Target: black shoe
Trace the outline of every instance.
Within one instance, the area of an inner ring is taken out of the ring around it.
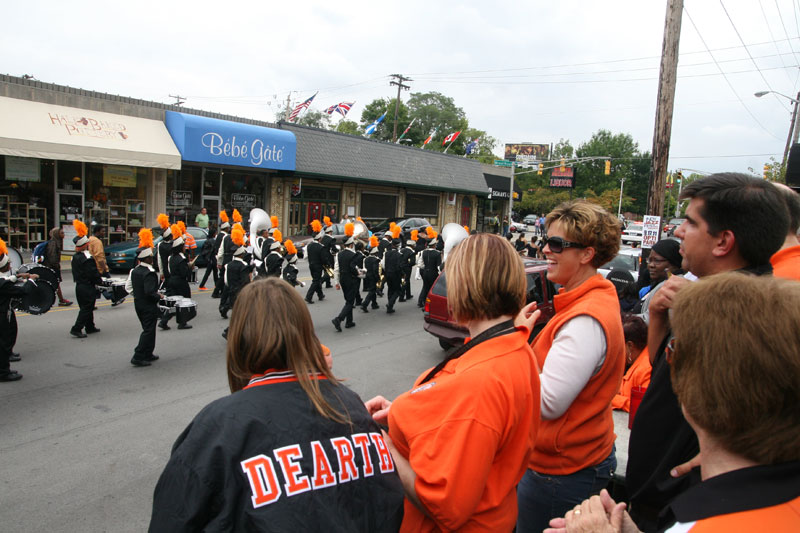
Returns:
[[[87,334],[99,333],[101,330],[97,328],[93,328],[91,329],[87,328],[86,331]]]
[[[347,323],[345,324],[345,328],[349,328],[348,329],[356,326],[357,325],[353,322],[354,323]]]
[[[177,329],[180,330],[192,329],[193,326],[192,326],[188,324],[182,324],[178,325]]]
[[[333,319],[331,321],[337,331],[338,332],[342,332],[341,323],[341,321],[338,317]]]
[[[223,319],[228,319],[227,311],[220,311],[220,314]]]
[[[391,314],[395,312],[395,310],[387,304],[386,307],[387,311],[387,314]]]
[[[121,304],[125,301],[125,298],[122,298],[122,299],[112,302],[111,306],[114,307],[115,307]]]
[[[158,355],[152,354],[148,357],[145,357],[144,360],[150,362],[158,360],[160,358]]]
[[[334,287],[330,284],[327,284],[323,287],[326,288],[331,289]]]
[[[313,300],[308,299],[304,299],[307,304],[314,304]]]
[[[151,364],[150,360],[142,359],[138,359],[134,357],[134,358],[131,359],[131,364],[134,366],[141,367],[150,366]]]
[[[401,303],[406,301],[406,299],[405,298],[401,298],[400,297],[399,302],[401,302]]]
[[[228,328],[226,328],[221,335],[222,335],[223,338],[227,339],[228,333]]]
[[[70,330],[70,334],[75,337],[78,338],[86,338],[87,336],[87,334],[82,332],[83,331],[76,331]]]
[[[318,297],[319,301],[321,301],[325,299],[325,295],[321,295]]]
[[[17,362],[21,361],[21,357],[19,353],[12,353],[10,357],[9,358],[9,362]]]
[[[369,311],[366,307],[362,305],[361,307],[360,305],[361,310],[366,313],[370,312]]]
[[[166,330],[170,330],[171,328],[168,324],[164,323],[159,323],[158,326],[160,329],[166,331]]]
[[[8,382],[20,380],[23,376],[16,371],[12,370],[7,371],[9,372],[0,373],[0,382]]]
[[[217,293],[212,293],[211,297],[217,299],[221,298],[221,295]]]
[[[381,307],[377,304],[373,304],[372,306],[371,304],[371,309],[378,309]]]

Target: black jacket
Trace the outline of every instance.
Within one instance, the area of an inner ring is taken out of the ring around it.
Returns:
[[[379,270],[380,260],[377,255],[372,255],[372,254],[364,259],[364,267],[367,271],[364,280],[364,290],[373,290],[376,288],[376,284],[379,280]]]
[[[148,311],[157,310],[157,304],[160,299],[158,291],[159,282],[157,274],[149,269],[146,265],[140,264],[135,267],[131,273],[131,284],[133,288],[134,304],[136,309],[141,311],[150,310]]]
[[[177,295],[189,298],[191,297],[191,289],[188,282],[191,278],[191,270],[183,253],[173,253],[169,260],[169,269],[170,275],[165,283],[168,295]]]
[[[406,246],[401,249],[400,252],[403,261],[402,268],[404,274],[408,275],[411,273],[416,261],[416,254],[413,250]]]
[[[306,248],[308,256],[309,267],[312,269],[317,269],[321,270],[323,266],[323,259],[322,255],[323,251],[323,245],[316,241],[310,242]]]
[[[100,285],[103,280],[97,268],[97,264],[88,251],[74,253],[71,261],[72,275],[77,286],[91,287],[93,290],[96,285]]]
[[[331,405],[349,415],[352,424],[334,422],[319,415],[291,372],[282,371],[260,376],[243,390],[215,401],[204,408],[177,439],[168,462],[155,488],[150,532],[217,531],[338,532],[397,532],[402,519],[403,490],[377,425],[366,411],[360,397],[342,385],[334,385],[323,378],[318,382],[323,395]]]
[[[422,258],[423,268],[421,274],[425,276],[437,277],[442,267],[442,255],[438,250],[430,248],[422,252]]]
[[[237,257],[233,259],[228,265],[225,272],[225,284],[228,288],[230,296],[230,308],[234,304],[239,291],[249,282],[249,275],[253,267]]]
[[[392,248],[391,248],[386,251],[384,258],[384,267],[387,276],[392,275],[400,275],[402,271],[403,260],[400,252]]]
[[[357,255],[354,250],[346,248],[338,253],[336,258],[338,269],[339,281],[343,286],[355,284],[358,279]]]

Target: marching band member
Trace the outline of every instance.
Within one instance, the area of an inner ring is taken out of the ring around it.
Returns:
[[[283,271],[283,279],[293,286],[297,286],[304,287],[306,283],[298,281],[297,277],[299,271],[296,265],[298,259],[297,254],[297,249],[291,240],[286,240],[285,245],[287,252],[286,260],[287,264]]]
[[[0,382],[7,382],[20,380],[23,376],[16,371],[10,369],[10,361],[19,361],[19,357],[13,357],[13,347],[16,341],[17,331],[17,324],[14,310],[11,304],[11,299],[26,296],[34,286],[27,281],[39,279],[36,274],[22,274],[14,275],[11,270],[9,253],[5,242],[0,238]],[[16,285],[18,278],[26,281],[20,286]]]
[[[356,291],[355,306],[362,306],[361,283],[365,273],[364,266],[364,261],[366,256],[364,252],[364,242],[360,240],[356,240],[355,249],[356,256],[354,260],[359,271],[363,271],[363,274],[356,279]]]
[[[71,265],[73,278],[76,284],[76,295],[80,310],[75,322],[69,333],[76,338],[85,338],[88,334],[100,332],[94,322],[93,311],[97,295],[96,286],[102,284],[102,277],[97,269],[97,265],[88,250],[88,227],[81,221],[76,219],[72,221],[78,235],[72,239],[75,244],[75,253],[72,258]],[[85,327],[86,333],[82,332]]]
[[[437,241],[438,234],[428,226],[429,231],[428,234],[428,249],[418,255],[417,265],[421,272],[423,280],[423,287],[418,298],[418,307],[423,308],[429,291],[442,269],[442,256],[440,251],[436,248],[438,240]]]
[[[393,228],[393,237],[391,247],[386,250],[382,262],[388,287],[388,292],[386,309],[388,314],[395,313],[394,304],[401,295],[402,263],[402,257],[398,249],[400,245],[400,240],[399,238],[401,229],[398,225]]]
[[[354,250],[355,239],[354,236],[354,224],[349,222],[345,224],[345,234],[347,238],[344,242],[344,249],[338,253],[335,259],[334,276],[337,280],[336,289],[341,289],[343,292],[345,303],[338,316],[331,320],[337,332],[341,332],[341,322],[345,320],[345,328],[351,328],[355,326],[353,319],[353,310],[358,289],[359,270],[356,261],[356,254]]]
[[[311,224],[314,235],[314,240],[307,247],[308,261],[312,282],[306,295],[305,301],[310,304],[314,303],[312,299],[315,292],[321,302],[325,297],[322,289],[322,277],[324,264],[322,256],[323,252],[323,245],[319,242],[324,236],[321,223],[315,219]]]
[[[266,256],[265,263],[266,268],[265,271],[266,276],[279,278],[281,275],[282,267],[284,258],[281,252],[283,248],[282,243],[282,235],[280,230],[275,230],[272,237],[274,240],[271,245],[270,253]]]
[[[156,270],[160,275],[160,279],[166,284],[169,274],[169,259],[171,254],[172,244],[171,245],[172,237],[168,215],[162,213],[158,215],[157,220],[162,230],[162,240],[156,248],[157,255]]]
[[[370,252],[364,261],[364,268],[366,272],[364,280],[364,290],[367,291],[367,296],[363,301],[361,305],[362,311],[369,312],[367,308],[371,303],[371,309],[377,309],[380,307],[376,301],[377,285],[380,279],[380,252],[378,238],[374,235],[370,237]]]
[[[229,264],[225,271],[226,281],[225,279],[226,287],[229,293],[225,308],[220,310],[223,318],[227,318],[227,314],[233,306],[238,295],[241,290],[246,284],[250,282],[250,277],[253,267],[245,259],[246,254],[244,229],[240,225],[236,224],[233,228],[231,234],[232,241],[236,247],[233,253],[233,259]],[[228,327],[223,333],[223,337],[227,338]]]
[[[379,246],[380,254],[380,258],[383,259],[384,255],[388,249],[392,248],[392,243],[393,237],[392,232],[396,224],[391,221],[389,230],[386,231],[380,241]]]
[[[169,260],[168,268],[169,270],[169,277],[165,284],[167,296],[181,296],[185,298],[191,298],[191,289],[189,285],[189,281],[191,277],[191,268],[184,253],[184,239],[178,224],[173,224],[170,229],[173,237],[172,246],[172,254]],[[172,316],[172,313],[164,313],[159,323],[159,327],[164,330],[170,329],[168,323]],[[175,313],[178,324],[178,329],[190,329],[193,327],[185,322],[181,322],[181,318],[179,314]]]
[[[182,237],[184,240],[184,253],[186,256],[188,261],[192,261],[195,256],[197,245],[195,238],[188,232],[184,221],[178,221],[177,224],[181,231]]]
[[[222,242],[218,257],[221,257],[223,269],[222,280],[225,282],[222,290],[219,309],[222,315],[224,309],[230,310],[233,305],[229,302],[230,292],[227,286],[227,278],[224,271],[233,259],[233,253],[239,246],[232,240],[233,229],[239,228],[244,236],[244,229],[240,223],[235,222],[231,231],[231,235],[227,235]],[[234,209],[234,221],[237,217],[238,211]],[[239,214],[238,218],[242,218]]]
[[[333,268],[334,264],[334,257],[336,254],[336,249],[335,240],[332,235],[333,231],[333,225],[329,217],[325,215],[324,220],[325,226],[324,231],[324,235],[321,240],[323,248],[321,256],[323,265],[323,267]],[[323,270],[322,282],[326,288],[332,288],[331,278],[327,270]]]
[[[403,287],[401,287],[401,292],[400,301],[412,300],[411,285],[411,276],[413,268],[416,263],[416,242],[418,238],[418,230],[412,230],[410,239],[404,244],[406,244],[400,251],[403,260],[402,267],[402,271]]]
[[[159,281],[153,265],[153,238],[152,231],[148,228],[142,228],[139,233],[139,247],[137,251],[138,264],[131,272],[129,278],[130,287],[125,286],[129,293],[133,292],[134,300],[134,307],[142,328],[142,332],[130,363],[135,366],[148,366],[160,357],[152,353],[155,347],[156,331],[156,326],[159,316],[158,303],[163,296],[158,292]]]
[[[225,258],[225,242],[229,236],[230,228],[229,218],[224,209],[219,212],[220,226],[218,234],[216,238],[214,253],[216,257],[216,266],[219,270],[218,281],[212,294],[212,298],[221,298],[224,288],[224,266],[223,262]]]

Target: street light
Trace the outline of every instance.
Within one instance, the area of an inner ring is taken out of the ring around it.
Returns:
[[[771,91],[761,91],[754,93],[754,97],[761,97],[771,93],[782,96],[794,103],[794,107],[790,124],[789,136],[788,135],[783,157],[782,166],[785,168],[786,163],[789,151],[791,145],[798,142],[798,135],[800,132],[800,128],[796,128],[798,110],[798,106],[800,103],[800,92],[798,92],[797,98],[792,98],[780,92],[769,90]]]

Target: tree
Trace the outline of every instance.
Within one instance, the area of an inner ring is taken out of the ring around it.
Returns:
[[[574,153],[574,149],[568,140],[562,138],[555,145],[552,152],[550,159],[554,159],[553,160],[562,158],[569,159],[573,157]]]
[[[748,170],[759,177],[763,177],[769,181],[786,184],[786,165],[777,162],[774,157],[770,157],[769,161],[764,163],[764,169],[760,171],[756,171],[752,167],[748,167]]]
[[[324,129],[331,129],[331,117],[323,111],[317,111],[308,109],[297,119],[296,123],[300,125],[314,127]]]
[[[442,146],[442,142],[447,135],[456,131],[463,132],[447,152],[460,155],[465,154],[466,138],[464,133],[469,127],[468,121],[462,108],[456,106],[453,99],[437,92],[428,93],[412,93],[408,101],[409,117],[418,119],[407,136],[412,138],[415,146],[420,146],[434,128],[438,128],[433,140],[425,148],[430,150],[443,151],[446,147]]]
[[[592,135],[589,141],[581,144],[576,151],[577,158],[590,157],[611,157],[611,175],[604,175],[605,159],[597,159],[576,165],[576,193],[582,196],[584,190],[591,189],[599,194],[608,189],[614,188],[618,190],[620,178],[624,177],[628,180],[633,175],[633,159],[639,155],[638,145],[629,134],[613,134],[609,131],[601,129]]]
[[[393,123],[396,98],[389,99],[385,99],[377,99],[367,104],[362,112],[360,125],[362,133],[378,118],[386,112],[386,116],[372,135],[371,138],[385,141],[391,141],[393,134]],[[398,112],[398,137],[411,121],[409,117],[409,109],[401,100]]]
[[[338,132],[358,136],[362,135],[363,133],[359,128],[358,124],[354,121],[350,120],[342,119],[336,126],[334,129]]]

